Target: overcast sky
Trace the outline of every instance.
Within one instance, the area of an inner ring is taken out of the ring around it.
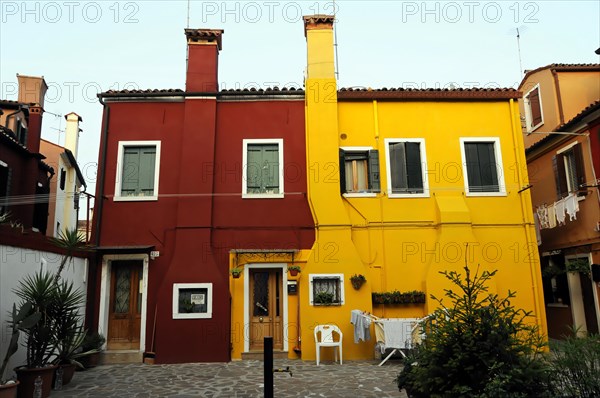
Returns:
[[[552,63],[598,63],[600,59],[594,52],[600,45],[600,1],[349,1],[199,1],[191,0],[189,11],[189,27],[225,29],[219,63],[221,88],[288,86],[301,87],[306,62],[302,15],[337,13],[338,68],[340,86],[387,87],[517,87],[521,77],[516,32],[520,28],[522,69],[532,69]],[[91,193],[95,188],[96,168],[102,109],[96,98],[96,92],[125,88],[154,89],[185,88],[185,69],[186,45],[183,31],[187,24],[188,1],[14,1],[0,0],[0,98],[17,100],[17,74],[44,76],[50,88],[46,97],[43,138],[64,144],[64,118],[49,114],[63,115],[73,111],[83,117],[79,159]]]

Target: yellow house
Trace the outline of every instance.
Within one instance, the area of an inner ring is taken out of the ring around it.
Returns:
[[[307,52],[305,95],[307,176],[308,199],[315,223],[315,242],[311,250],[295,253],[294,263],[302,268],[297,281],[298,295],[287,295],[289,328],[284,328],[288,357],[312,361],[316,355],[313,331],[317,324],[335,324],[343,331],[343,360],[373,359],[375,341],[354,343],[351,311],[357,309],[382,317],[397,318],[423,317],[439,306],[429,295],[442,297],[449,284],[440,271],[461,271],[466,259],[471,266],[498,271],[492,290],[504,296],[511,290],[518,294],[513,304],[533,313],[531,322],[538,324],[545,334],[545,319],[539,262],[517,100],[522,94],[514,89],[406,90],[337,89],[334,67],[333,16],[316,15],[304,18]],[[403,305],[373,304],[372,292],[424,292],[425,303]],[[232,328],[243,323],[243,310],[237,302],[242,293],[240,284],[232,285]],[[241,358],[244,342],[232,340],[232,358]],[[350,282],[353,275],[365,275],[366,283],[356,290]],[[251,262],[231,253],[232,266]],[[332,359],[333,355],[324,351],[321,358]]]

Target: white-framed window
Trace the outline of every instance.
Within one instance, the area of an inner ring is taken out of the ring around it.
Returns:
[[[284,176],[283,139],[243,139],[243,146],[242,198],[284,198]]]
[[[379,152],[371,147],[343,147],[339,149],[340,165],[340,188],[342,195],[350,197],[375,197],[380,190]]]
[[[172,307],[173,319],[193,319],[212,318],[213,283],[175,283],[173,286],[173,305]]]
[[[119,145],[117,163],[117,170],[114,201],[140,201],[157,200],[158,196],[161,141],[120,141]]]
[[[428,197],[429,193],[428,182],[426,176],[426,162],[425,139],[402,139],[391,138],[385,139],[387,174],[387,183],[388,197],[392,198],[415,197]]]
[[[506,195],[503,174],[503,169],[500,142],[499,137],[470,137],[468,138],[460,138],[461,151],[465,189],[467,196],[502,196]]]
[[[532,132],[544,124],[542,108],[542,103],[539,83],[530,90],[524,95],[524,106],[526,122],[526,126],[527,132]]]
[[[574,142],[557,151],[556,155],[552,158],[555,179],[557,198],[559,200],[573,193],[580,195],[585,195],[586,191],[582,187],[586,181],[582,150],[582,146],[579,142]]]
[[[317,306],[339,306],[344,304],[344,274],[309,274],[309,291],[310,305]]]

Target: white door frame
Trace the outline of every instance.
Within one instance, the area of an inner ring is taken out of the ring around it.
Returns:
[[[283,294],[282,298],[283,302],[283,316],[282,325],[283,351],[288,351],[288,304],[287,281],[287,263],[261,263],[253,264],[249,263],[244,266],[244,323],[245,327],[244,338],[244,352],[249,352],[250,342],[250,330],[251,328],[249,316],[250,303],[249,275],[250,269],[282,269],[282,290]]]
[[[571,304],[571,309],[574,325],[576,327],[580,327],[582,332],[587,332],[587,320],[586,320],[581,287],[581,279],[579,273],[569,272],[567,274]],[[592,289],[596,314],[597,325],[600,330],[600,310],[598,294],[595,284],[592,279]],[[590,252],[585,254],[565,255],[565,265],[570,260],[581,258],[587,258],[590,265],[594,263]]]
[[[139,352],[145,352],[146,333],[147,311],[149,256],[146,254],[117,254],[115,255],[104,255],[102,259],[100,297],[99,313],[98,326],[99,332],[108,338],[108,330],[110,301],[111,275],[112,261],[133,260],[143,261],[143,275],[141,312],[140,339],[140,343]],[[103,349],[106,349],[106,342]]]

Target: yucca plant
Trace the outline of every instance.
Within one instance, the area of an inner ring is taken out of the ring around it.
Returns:
[[[38,271],[33,275],[28,275],[22,280],[14,291],[17,296],[22,299],[24,303],[31,303],[31,308],[27,315],[31,315],[35,313],[40,313],[40,319],[33,327],[22,330],[26,337],[26,368],[42,367],[50,363],[50,359],[53,355],[54,344],[53,337],[54,320],[52,316],[52,308],[55,304],[57,286],[53,280],[53,275],[47,272]]]
[[[56,349],[56,357],[53,362],[56,364],[62,364],[73,363],[74,355],[81,345],[86,332],[82,328],[83,321],[79,311],[85,301],[85,295],[81,290],[74,287],[73,282],[63,280],[56,284],[54,302],[49,311],[50,316],[53,318],[53,339]]]
[[[89,250],[89,246],[85,241],[85,239],[81,236],[76,228],[72,229],[66,229],[60,232],[58,238],[50,238],[53,244],[60,248],[64,249],[67,253],[62,258],[54,278],[55,283],[58,283],[61,274],[68,262],[72,261],[73,255],[76,251],[82,251]]]

